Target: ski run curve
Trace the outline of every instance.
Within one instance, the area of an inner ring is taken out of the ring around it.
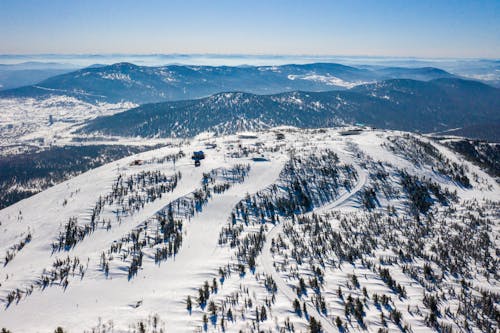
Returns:
[[[282,232],[283,226],[283,222],[273,227],[268,233],[266,237],[266,241],[263,247],[262,255],[260,257],[260,262],[264,270],[267,274],[271,275],[276,283],[278,291],[281,293],[292,302],[297,298],[296,292],[284,281],[276,270],[273,263],[273,257],[271,253],[271,249],[272,239],[278,236]],[[306,213],[309,214],[316,213],[333,209],[340,206],[360,191],[366,183],[367,179],[367,175],[360,167],[353,163],[358,175],[358,181],[351,191],[344,193],[338,198],[332,202],[312,212]],[[313,317],[320,322],[322,327],[325,332],[338,332],[337,328],[335,328],[331,320],[326,316],[320,313],[311,301],[305,301],[305,305],[309,316]],[[337,151],[341,153],[345,152]]]

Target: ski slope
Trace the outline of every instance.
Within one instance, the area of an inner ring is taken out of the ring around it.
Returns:
[[[318,320],[325,332],[338,332],[335,318],[341,318],[345,329],[377,331],[379,327],[396,332],[401,328],[387,316],[395,309],[400,309],[403,322],[415,331],[433,330],[423,319],[430,314],[422,298],[427,291],[420,281],[402,271],[403,263],[395,262],[388,266],[394,279],[406,287],[407,297],[401,296],[387,288],[376,265],[371,268],[365,265],[393,255],[390,246],[366,253],[363,261],[356,259],[347,267],[333,256],[321,266],[318,255],[309,258],[302,263],[293,259],[298,252],[314,253],[312,238],[302,231],[294,242],[288,243],[289,232],[295,227],[298,231],[309,223],[294,225],[290,216],[277,214],[274,224],[263,214],[263,203],[295,199],[289,185],[310,183],[303,190],[314,204],[296,215],[306,217],[321,216],[328,222],[320,226],[341,233],[343,224],[337,216],[364,218],[373,212],[387,214],[389,205],[402,217],[409,216],[409,200],[400,179],[402,170],[426,183],[429,179],[439,185],[445,196],[453,197],[447,207],[464,207],[467,200],[475,200],[492,222],[489,233],[492,248],[499,248],[498,202],[500,191],[498,183],[480,169],[449,150],[422,137],[399,132],[364,129],[359,134],[346,136],[336,129],[308,130],[281,127],[262,132],[216,137],[206,134],[162,148],[131,156],[87,172],[0,211],[0,298],[2,302],[0,325],[14,332],[48,332],[59,326],[70,332],[134,332],[142,324],[147,331],[186,332],[203,331],[226,332],[287,331],[292,324],[296,332],[308,332],[308,318],[296,316],[291,305],[297,297],[306,304],[308,315]],[[335,294],[340,285],[346,294],[362,295],[361,288],[350,288],[350,272],[355,272],[368,291],[363,328],[349,315],[344,314],[345,297],[339,300]],[[78,231],[90,225],[97,200],[114,197],[100,208],[96,229],[83,234],[70,246],[55,251],[52,244],[65,235],[68,221],[76,217]],[[309,263],[321,268],[323,283],[318,292],[308,285],[306,294],[299,297],[296,288],[298,277],[313,278]],[[467,278],[472,287],[498,292],[499,282],[492,272],[486,281],[481,267],[476,265],[477,273]],[[179,234],[171,234],[161,242],[153,242],[153,238],[165,231],[159,221],[173,208],[173,218],[181,224]],[[250,254],[241,255],[240,248],[221,239],[225,227],[237,228],[232,240],[256,250],[256,264],[254,270],[249,262]],[[338,190],[331,193],[320,173],[332,167],[338,168]],[[455,308],[457,303],[451,297],[449,302],[442,300],[440,322],[460,330],[463,323],[443,314],[445,307]],[[453,178],[458,169],[444,169],[443,158],[449,163],[459,163],[470,181],[470,187],[460,185]],[[391,310],[378,309],[373,303],[373,294],[392,294]],[[78,263],[64,276],[53,264],[68,258],[78,258]],[[198,289],[203,287],[206,280],[211,287],[207,303],[198,305]],[[429,190],[434,215],[446,214],[447,206],[438,204],[438,198]],[[174,239],[180,242],[179,249],[159,259],[154,254],[174,243]],[[431,157],[414,160],[426,142],[435,147]],[[192,151],[204,150],[206,157],[196,168],[191,158]],[[125,186],[118,196],[116,189],[119,179],[139,179]],[[175,185],[157,195],[150,194],[171,183],[175,175],[180,175]],[[326,314],[319,311],[315,303],[318,296],[325,298]],[[165,177],[150,183],[140,178],[154,173]],[[234,169],[248,165],[248,173],[237,179]],[[460,286],[449,276],[441,282],[451,288]],[[376,193],[375,208],[366,209],[371,193]],[[138,253],[141,259],[136,272],[130,270]],[[50,281],[44,288],[36,283],[44,276]],[[8,295],[17,289],[19,296],[7,303]],[[396,147],[409,147],[416,142],[417,153]],[[425,264],[422,259],[415,257],[415,269]],[[386,312],[387,326],[380,321],[380,312]],[[271,292],[266,284],[273,280],[277,291]],[[385,172],[387,180],[382,187],[378,177]],[[193,308],[188,312],[186,300],[190,295]],[[288,247],[282,247],[275,242],[280,236]],[[262,201],[262,205],[252,206],[252,197]],[[260,233],[264,238],[262,243],[253,243]],[[242,215],[239,207],[248,208],[248,216]],[[297,175],[287,174],[284,170],[295,170]],[[197,202],[200,193],[210,193]],[[9,260],[3,259],[3,253],[12,255]],[[298,165],[288,169],[294,158]],[[393,197],[383,191],[397,191]],[[471,323],[473,330],[480,331],[479,327]],[[262,320],[263,307],[267,318]],[[128,211],[123,207],[137,207]],[[212,313],[210,302],[216,307]],[[491,258],[498,260],[494,251]]]
[[[263,270],[267,273],[271,274],[278,286],[279,292],[284,294],[291,304],[296,297],[296,294],[286,283],[275,269],[273,263],[274,261],[271,252],[271,240],[273,239],[282,232],[282,224],[278,224],[268,232],[266,242],[263,247],[262,254],[260,258]],[[334,209],[340,206],[361,190],[365,184],[367,179],[364,171],[357,166],[355,166],[360,177],[354,188],[349,192],[345,193],[333,202],[314,211],[314,213],[320,213],[321,211]],[[325,332],[335,332],[339,330],[335,326],[334,328],[333,322],[326,317],[317,310],[311,302],[305,302],[309,314],[316,318],[322,325]]]

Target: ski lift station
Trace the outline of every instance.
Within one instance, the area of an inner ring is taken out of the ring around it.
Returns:
[[[195,166],[197,167],[201,165],[201,160],[205,159],[205,155],[203,151],[196,151],[194,152],[193,153],[192,158],[195,162]]]

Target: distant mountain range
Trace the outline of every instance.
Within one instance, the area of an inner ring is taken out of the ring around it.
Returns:
[[[10,64],[0,64],[0,91],[34,84],[54,76],[74,71],[80,67],[71,64],[39,62],[22,62],[24,63]]]
[[[319,63],[300,65],[266,66],[241,66],[237,67],[221,66],[180,66],[176,65],[157,67],[139,66],[129,63],[119,63],[109,66],[97,65],[51,77],[36,84],[0,92],[0,97],[42,97],[50,95],[61,95],[72,96],[90,102],[102,101],[111,102],[129,101],[139,104],[164,101],[186,100],[204,97],[217,93],[229,91],[241,91],[258,94],[271,94],[297,90],[308,91],[327,91],[351,88],[357,85],[382,81],[389,79],[412,79],[425,81],[441,78],[454,78],[452,74],[437,68],[429,67],[416,68],[386,67],[360,68],[331,63]]]
[[[308,92],[298,91],[267,95],[261,95],[239,92],[229,92],[216,94],[209,97],[193,100],[146,104],[130,110],[110,116],[97,118],[91,121],[79,131],[87,133],[98,132],[106,134],[125,136],[163,137],[174,136],[192,136],[207,130],[212,130],[218,133],[231,133],[236,131],[258,129],[279,125],[288,125],[302,127],[324,127],[356,122],[381,128],[386,128],[426,132],[439,131],[477,123],[500,123],[500,89],[477,82],[452,78],[431,80],[427,82],[405,79],[396,79],[356,86],[348,90],[321,92]]]
[[[412,131],[433,132],[475,126],[475,132],[481,133],[482,124],[499,124],[500,90],[476,81],[465,80],[443,70],[432,67],[409,68],[401,67],[366,66],[354,67],[331,63],[295,64],[276,66],[198,66],[174,65],[157,67],[139,66],[129,63],[119,63],[112,65],[97,65],[51,77],[37,84],[0,91],[0,98],[31,98],[40,99],[56,96],[69,96],[90,103],[127,101],[143,105],[126,112],[93,120],[80,130],[86,133],[99,132],[107,134],[150,137],[191,136],[206,130],[212,130],[218,133],[231,133],[241,130],[259,129],[279,125],[306,127],[332,126],[359,122],[377,127]],[[51,64],[26,63],[14,71],[35,70]],[[68,70],[54,63],[51,70]]]

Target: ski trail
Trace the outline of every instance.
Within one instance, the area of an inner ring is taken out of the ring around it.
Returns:
[[[276,283],[278,291],[282,293],[287,298],[292,302],[297,298],[296,292],[284,281],[276,270],[273,264],[273,257],[270,252],[271,248],[271,240],[279,235],[283,227],[283,222],[271,228],[266,237],[266,241],[263,247],[262,255],[260,257],[260,261],[264,270],[268,274],[270,274]],[[358,181],[351,191],[345,193],[331,203],[322,207],[315,211],[308,213],[309,214],[316,213],[327,210],[333,209],[341,205],[362,189],[366,183],[367,179],[367,174],[360,167],[353,163],[358,175]],[[338,332],[337,328],[333,325],[332,321],[325,315],[321,314],[312,303],[311,301],[306,301],[305,303],[309,316],[314,318],[321,323],[323,331],[328,332]]]

